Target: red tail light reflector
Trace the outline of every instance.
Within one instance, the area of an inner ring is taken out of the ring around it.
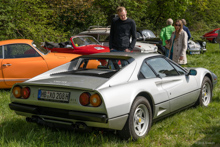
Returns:
[[[79,100],[81,105],[86,106],[89,104],[89,100],[91,95],[87,92],[85,92],[81,94]]]
[[[90,98],[90,104],[95,107],[96,107],[100,106],[102,102],[100,96],[97,94],[93,94]]]
[[[21,96],[21,89],[23,89],[19,86],[15,86],[12,91],[13,94],[16,98],[20,98]]]
[[[24,87],[23,89],[22,87],[21,94],[24,99],[25,99],[29,98],[30,94],[30,88],[28,87]]]

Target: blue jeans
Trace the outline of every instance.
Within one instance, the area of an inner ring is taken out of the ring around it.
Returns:
[[[170,52],[170,57],[169,57],[172,61],[173,57],[173,52]]]
[[[109,51],[112,52],[123,52],[125,51],[115,50],[117,49],[113,49]]]
[[[168,49],[164,46],[162,46],[164,51],[165,51],[165,56],[168,57],[169,55],[169,49]]]
[[[165,48],[165,51],[166,53],[165,54],[167,58],[169,55],[169,49]]]

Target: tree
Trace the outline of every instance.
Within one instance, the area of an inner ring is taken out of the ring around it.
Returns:
[[[49,19],[48,19],[51,15],[53,11],[49,9],[44,0],[33,0],[35,1],[29,0],[2,0],[0,3],[1,10],[0,8],[1,15],[0,20],[0,25],[2,29],[1,32],[1,40],[6,39],[21,38],[25,38],[32,39],[36,41],[43,41],[43,40],[48,38],[48,36],[52,38],[56,38],[62,29],[58,30],[54,30],[54,26],[48,25],[49,21]]]
[[[102,25],[105,24],[104,15],[100,10],[100,9],[95,7],[92,5],[94,0],[52,0],[54,1],[50,1],[50,7],[53,11],[54,12],[52,18],[51,18],[53,26],[54,26],[59,29],[60,28],[64,28],[64,32],[69,32],[69,35],[73,35],[79,33],[80,29],[81,30],[87,29],[88,26],[96,24]]]

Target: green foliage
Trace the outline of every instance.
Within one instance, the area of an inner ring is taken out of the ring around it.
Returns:
[[[12,0],[8,1],[4,0],[0,2],[1,10],[2,14],[0,18],[1,21],[0,26],[4,28],[5,29],[1,30],[1,34],[0,39],[2,40],[7,39],[20,38],[24,38],[33,39],[36,41],[41,41],[49,36],[51,38],[57,38],[57,36],[61,34],[60,31],[56,31],[53,26],[48,25],[49,21],[49,17],[52,13],[52,11],[51,11],[43,0],[34,0],[36,1],[28,0]],[[64,32],[62,36],[66,35],[65,34]]]
[[[25,38],[32,39],[36,41],[56,41],[54,42],[63,41],[70,38],[70,36],[75,35],[93,25],[106,26],[111,24],[112,16],[116,13],[116,9],[118,6],[122,6],[126,7],[129,17],[135,20],[137,27],[144,27],[154,31],[157,35],[166,24],[166,20],[171,17],[173,20],[185,18],[187,22],[187,25],[190,30],[203,34],[208,31],[215,28],[220,27],[220,8],[219,10],[220,5],[219,0],[174,0],[170,1],[158,0],[84,0],[52,0],[48,1],[40,0],[0,0],[0,40],[16,38]]]

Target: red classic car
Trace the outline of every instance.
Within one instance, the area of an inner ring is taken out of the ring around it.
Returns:
[[[220,28],[217,28],[209,32],[204,34],[201,38],[202,38],[214,43],[218,43],[216,41],[217,35],[218,37],[218,33],[220,29]]]
[[[96,53],[109,52],[110,52],[109,47],[104,46],[99,43],[93,36],[85,35],[75,35],[77,36],[72,36],[70,39],[70,41],[58,43],[49,42],[45,42],[43,46],[46,49],[51,50],[51,52],[56,52],[69,53],[78,54],[87,55]]]

